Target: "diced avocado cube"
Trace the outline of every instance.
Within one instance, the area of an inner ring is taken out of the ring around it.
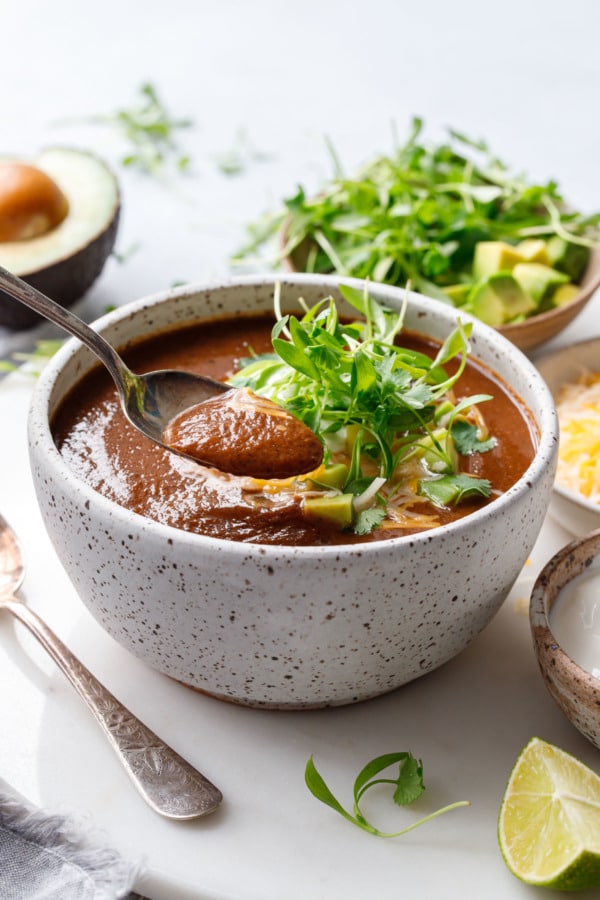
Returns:
[[[348,476],[348,468],[344,463],[339,463],[322,468],[311,477],[310,482],[315,488],[322,487],[331,487],[341,489],[344,485]]]
[[[474,287],[469,297],[467,306],[475,316],[493,327],[498,327],[519,316],[527,315],[536,309],[536,304],[511,274],[502,272],[491,276]]]
[[[566,240],[555,234],[547,243],[547,248],[550,266],[567,275],[572,282],[579,283],[583,276],[589,261],[590,249],[584,246]]]
[[[304,501],[303,507],[305,514],[309,517],[313,517],[323,519],[331,523],[336,525],[341,529],[348,527],[352,524],[353,518],[353,504],[354,494],[327,494],[317,497],[307,497]]]
[[[552,307],[558,307],[563,306],[573,301],[580,294],[580,289],[578,286],[571,283],[567,283],[558,286],[558,287],[552,296]]]
[[[567,275],[541,263],[520,263],[513,268],[513,276],[523,289],[533,300],[536,306],[545,308],[551,301],[552,297],[559,285],[567,283],[569,279]]]
[[[472,287],[472,283],[459,283],[455,284],[449,285],[443,288],[444,293],[449,297],[455,306],[462,306],[466,300]]]
[[[510,272],[514,266],[522,260],[516,248],[503,241],[490,241],[488,242],[481,242],[476,245],[473,264],[473,275],[476,280],[484,279],[493,274],[500,272]]]
[[[515,248],[519,254],[523,262],[534,262],[541,263],[545,265],[551,265],[546,241],[542,239],[527,239],[520,242]]]

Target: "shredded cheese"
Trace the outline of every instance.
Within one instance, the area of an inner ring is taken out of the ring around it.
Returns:
[[[592,502],[600,505],[600,372],[589,372],[581,375],[577,382],[565,384],[561,389],[556,401],[559,420],[560,434],[557,479],[559,484],[583,496]]]

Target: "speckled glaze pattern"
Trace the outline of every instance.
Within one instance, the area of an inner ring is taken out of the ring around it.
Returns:
[[[574,541],[563,548],[548,562],[538,577],[533,589],[530,606],[530,622],[533,640],[540,670],[549,693],[563,713],[581,733],[600,749],[600,680],[580,667],[559,645],[550,627],[549,620],[552,609],[562,590],[570,581],[591,567],[600,565],[600,528],[583,538]]]
[[[39,505],[57,554],[86,606],[111,636],[152,667],[181,682],[225,700],[257,707],[306,708],[354,703],[387,692],[438,667],[464,649],[494,616],[520,571],[539,533],[548,505],[556,464],[557,424],[550,393],[537,372],[521,352],[490,329],[475,322],[472,340],[473,354],[501,375],[527,403],[541,431],[537,457],[521,480],[492,505],[461,521],[418,536],[349,547],[277,547],[243,544],[189,534],[149,521],[112,503],[82,483],[68,470],[53,442],[48,421],[67,390],[94,363],[90,352],[70,340],[46,369],[35,390],[29,420],[30,459]],[[337,291],[338,279],[320,276],[249,276],[206,288],[182,288],[139,301],[103,317],[96,325],[115,345],[123,346],[138,336],[205,317],[214,318],[244,310],[271,309],[275,281],[281,281],[284,306],[303,296],[309,304]],[[411,293],[406,316],[406,327],[443,339],[455,324],[455,311],[444,305]],[[405,298],[404,290],[371,285],[371,294],[397,308]]]

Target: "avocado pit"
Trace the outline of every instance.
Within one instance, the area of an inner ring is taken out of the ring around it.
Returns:
[[[59,225],[67,215],[69,207],[67,198],[53,179],[43,171],[31,165],[12,161],[0,163],[0,242],[28,240],[46,233]]]
[[[64,306],[69,306],[82,297],[100,273],[114,245],[119,220],[120,200],[117,179],[104,163],[93,154],[69,148],[48,148],[32,159],[0,158],[0,265],[7,269]],[[14,329],[30,327],[42,319],[0,290],[0,325]]]

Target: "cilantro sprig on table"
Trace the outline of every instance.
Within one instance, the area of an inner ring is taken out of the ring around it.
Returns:
[[[571,242],[592,246],[597,239],[600,214],[587,215],[568,209],[555,181],[534,185],[525,176],[510,172],[507,166],[494,155],[484,141],[474,141],[451,128],[445,141],[430,146],[421,139],[423,120],[414,117],[406,142],[397,145],[392,153],[374,158],[352,175],[345,175],[333,151],[334,175],[310,196],[302,185],[282,202],[282,207],[249,226],[249,240],[236,256],[238,260],[248,259],[269,249],[276,233],[284,237],[270,261],[276,264],[290,255],[302,271],[352,276],[402,286],[409,281],[417,291],[449,301],[442,288],[461,281],[471,270],[475,245],[482,241],[517,242],[522,239],[557,234]]]
[[[457,434],[463,452],[484,452],[494,445],[493,439],[480,440],[476,430],[461,425],[470,408],[490,398],[486,395],[475,395],[454,404],[448,397],[466,366],[470,325],[457,325],[433,358],[395,341],[403,326],[404,310],[396,311],[380,306],[365,289],[364,293],[342,284],[339,289],[346,301],[360,313],[360,319],[343,321],[333,298],[325,298],[301,316],[282,315],[276,293],[277,320],[272,332],[273,352],[242,361],[240,370],[230,379],[234,385],[246,387],[284,406],[322,438],[325,448],[325,490],[332,489],[327,467],[339,470],[335,491],[353,496],[354,530],[363,535],[381,524],[397,492],[403,489],[402,466],[418,461],[420,476],[418,492],[436,505],[451,505],[470,495],[489,496],[491,487],[488,481],[459,473],[453,435]],[[335,460],[343,452],[349,461],[341,474]],[[441,491],[426,490],[424,486],[445,479]],[[455,371],[449,376],[443,366],[457,358]]]
[[[457,808],[470,805],[468,800],[455,802],[413,822],[399,831],[393,832],[383,832],[370,823],[361,810],[360,803],[366,792],[376,785],[387,784],[395,786],[392,797],[395,804],[402,806],[408,806],[415,802],[424,792],[423,771],[422,761],[414,757],[410,752],[400,751],[379,756],[368,762],[361,770],[355,780],[353,788],[353,812],[348,812],[335,797],[316,768],[312,756],[308,760],[305,770],[305,783],[312,794],[323,803],[329,806],[353,824],[372,835],[388,838],[400,836],[441,815]],[[398,773],[396,777],[378,777],[389,768],[398,764]]]

